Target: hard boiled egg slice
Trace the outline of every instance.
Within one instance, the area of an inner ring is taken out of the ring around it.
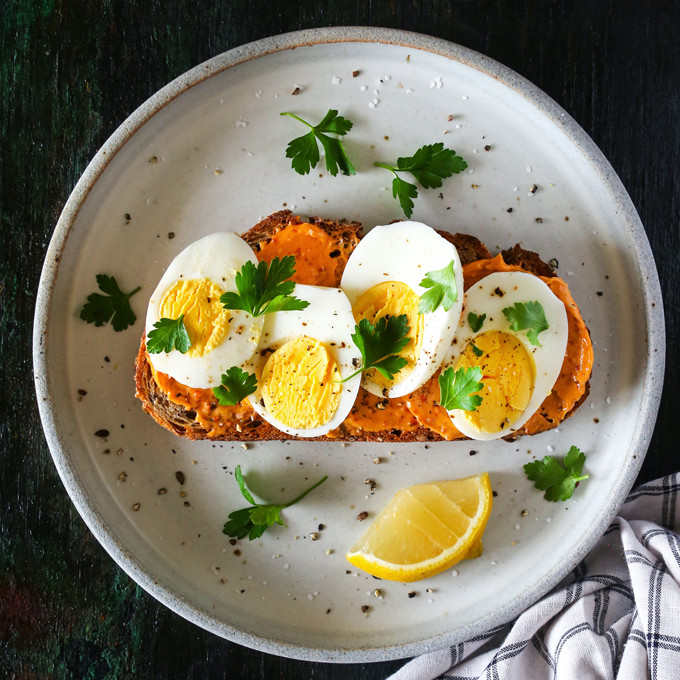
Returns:
[[[399,355],[407,360],[407,364],[390,382],[374,369],[364,373],[363,387],[374,395],[395,398],[412,392],[428,380],[440,366],[453,337],[461,313],[463,294],[462,269],[456,247],[428,226],[417,222],[406,221],[384,226],[376,226],[361,240],[349,258],[342,277],[341,286],[349,298],[357,324],[363,317],[373,323],[385,316],[408,315],[409,342]],[[452,262],[458,298],[447,311],[440,305],[434,312],[418,314],[420,298],[427,290],[421,283],[428,273],[446,268]]]
[[[482,403],[475,411],[451,410],[449,414],[455,427],[468,437],[479,440],[491,440],[509,435],[523,426],[550,393],[560,373],[567,346],[568,324],[564,305],[541,279],[529,273],[517,272],[501,272],[488,275],[466,291],[462,316],[449,354],[444,364],[455,369],[479,367],[483,373],[480,381],[484,386],[477,394],[482,397]],[[537,334],[538,346],[529,341],[528,330],[514,331],[503,310],[515,307],[516,303],[540,303],[549,327]]]
[[[236,234],[223,232],[209,235],[186,247],[170,264],[151,297],[146,316],[146,335],[154,329],[154,324],[162,318],[178,319],[181,315],[191,343],[189,350],[183,354],[175,349],[167,353],[149,354],[149,359],[154,369],[167,374],[182,384],[194,388],[212,388],[220,385],[222,373],[232,366],[240,366],[250,358],[257,347],[264,321],[262,317],[254,318],[245,311],[224,309],[219,297],[226,292],[236,292],[235,275],[247,260],[257,264],[254,253],[248,244]]]
[[[338,427],[350,412],[357,395],[361,379],[360,374],[343,383],[339,382],[355,372],[359,354],[351,339],[355,324],[350,304],[342,290],[298,284],[295,289],[295,296],[310,303],[306,309],[298,311],[282,311],[266,315],[260,345],[247,368],[257,376],[257,390],[249,399],[255,411],[265,420],[281,431],[294,436],[305,437],[321,436]]]

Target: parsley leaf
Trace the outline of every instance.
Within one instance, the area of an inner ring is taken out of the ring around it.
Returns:
[[[579,482],[589,478],[589,475],[581,475],[586,456],[575,446],[571,446],[564,460],[564,468],[553,456],[546,456],[542,459],[525,464],[523,468],[529,480],[535,481],[535,487],[545,492],[544,499],[554,502],[569,500]]]
[[[170,353],[174,348],[183,354],[187,352],[191,345],[190,339],[183,321],[184,313],[178,319],[162,318],[154,324],[154,329],[148,333],[147,340],[147,352],[156,354],[163,352]]]
[[[418,195],[417,186],[399,178],[398,172],[409,172],[424,189],[442,187],[443,179],[464,171],[468,166],[465,160],[450,149],[445,149],[443,143],[439,142],[431,145],[425,145],[418,149],[412,157],[398,157],[396,166],[376,161],[375,166],[384,168],[393,172],[395,176],[392,186],[393,197],[398,199],[406,217],[411,217],[414,205],[413,201]]]
[[[477,392],[485,386],[479,381],[482,377],[482,372],[479,367],[461,368],[455,371],[451,366],[441,373],[438,380],[441,394],[440,403],[447,411],[458,409],[469,411],[475,411],[482,402],[482,397],[473,393]]]
[[[238,404],[246,397],[256,391],[257,381],[255,374],[245,372],[240,368],[236,366],[231,366],[221,377],[221,386],[212,389],[214,396],[217,397],[220,405],[232,406]]]
[[[310,128],[310,132],[300,137],[294,139],[288,144],[285,157],[292,158],[292,168],[299,174],[307,174],[316,166],[320,159],[317,139],[323,146],[327,170],[335,177],[340,169],[346,175],[355,175],[356,171],[351,163],[342,143],[338,137],[343,137],[351,130],[353,123],[347,119],[339,115],[337,110],[330,109],[320,123],[314,126],[291,112],[283,112],[279,115],[292,117]],[[329,133],[337,137],[329,137]]]
[[[375,367],[387,380],[393,380],[395,374],[407,365],[407,360],[397,355],[409,341],[408,335],[409,329],[407,315],[403,314],[398,316],[382,317],[374,325],[367,319],[361,319],[351,337],[357,347],[361,351],[363,362],[362,367],[340,382],[345,382],[357,375]]]
[[[114,277],[103,274],[97,274],[96,278],[99,289],[106,294],[93,293],[89,295],[80,313],[80,318],[99,327],[104,325],[110,320],[115,331],[122,331],[134,324],[136,317],[128,300],[141,289],[141,285],[128,293],[122,293]]]
[[[447,266],[442,269],[426,273],[426,277],[420,282],[421,286],[430,289],[420,297],[420,301],[418,313],[423,314],[435,311],[441,304],[446,312],[448,311],[456,301],[458,297],[458,293],[454,269],[453,259]]]
[[[543,307],[538,301],[523,303],[517,303],[512,307],[507,307],[502,310],[506,318],[511,323],[510,328],[515,331],[529,329],[527,336],[532,345],[541,346],[538,337],[541,332],[549,328]]]
[[[295,257],[289,254],[280,259],[276,256],[269,264],[263,261],[259,262],[257,268],[251,260],[245,263],[235,277],[235,283],[239,293],[229,292],[225,293],[219,298],[225,309],[234,309],[243,310],[255,317],[263,314],[281,311],[301,310],[309,306],[309,302],[291,296],[296,284],[289,279],[295,274]]]
[[[484,354],[483,350],[477,347],[473,340],[472,342],[471,340],[470,345],[475,356],[480,357]]]
[[[467,318],[468,323],[472,331],[476,333],[481,329],[484,322],[486,318],[486,313],[479,316],[472,312],[469,312]]]
[[[229,536],[242,539],[248,536],[250,541],[259,538],[271,525],[276,524],[286,526],[280,515],[281,511],[297,503],[313,490],[326,481],[327,476],[325,476],[294,499],[284,504],[259,504],[254,500],[245,483],[240,464],[235,469],[235,476],[243,496],[252,505],[233,512],[228,515],[228,521],[224,524],[223,533]]]

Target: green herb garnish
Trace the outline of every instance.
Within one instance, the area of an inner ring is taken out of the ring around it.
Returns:
[[[238,404],[246,397],[256,391],[257,383],[255,374],[245,372],[240,368],[236,366],[231,366],[221,377],[221,386],[212,389],[214,396],[218,398],[219,404],[225,406],[232,406]]]
[[[178,319],[162,318],[153,325],[154,329],[148,333],[146,347],[149,353],[157,354],[163,352],[170,353],[174,348],[183,354],[187,352],[191,345],[190,339],[183,321],[184,313]]]
[[[452,150],[444,148],[443,143],[439,142],[434,144],[421,146],[412,157],[398,157],[396,166],[376,161],[375,165],[391,171],[395,175],[392,186],[393,197],[398,199],[406,217],[411,217],[414,205],[413,200],[418,196],[418,191],[416,186],[400,178],[397,172],[409,172],[424,189],[441,187],[443,179],[459,173],[468,167],[466,161]]]
[[[426,277],[420,282],[420,286],[424,287],[428,289],[420,298],[418,313],[423,314],[435,311],[441,304],[447,312],[458,299],[458,294],[453,259],[447,266],[439,270],[432,271],[426,273]]]
[[[472,342],[471,340],[470,345],[475,356],[480,357],[484,354],[483,350],[477,347],[473,340]]]
[[[485,319],[486,319],[486,313],[479,316],[472,312],[469,312],[467,318],[468,324],[473,332],[477,333],[481,329]]]
[[[275,524],[286,526],[280,515],[281,511],[297,503],[313,490],[326,481],[327,475],[294,499],[284,504],[257,504],[246,486],[242,473],[240,465],[235,468],[235,476],[242,494],[251,506],[232,512],[228,515],[229,520],[224,524],[223,533],[229,536],[241,539],[247,536],[252,540],[259,538],[269,527]]]
[[[569,500],[579,482],[589,478],[589,475],[581,475],[586,456],[575,446],[571,446],[564,460],[564,466],[552,456],[546,456],[541,460],[525,464],[523,468],[529,480],[535,481],[535,487],[545,492],[544,499],[554,502]]]
[[[362,354],[362,367],[340,382],[344,382],[363,372],[375,368],[388,380],[393,380],[395,374],[407,365],[407,360],[397,355],[409,341],[408,335],[409,329],[407,315],[403,314],[398,316],[382,317],[374,325],[367,319],[361,319],[351,337],[355,344]]]
[[[538,301],[523,303],[517,303],[512,307],[503,308],[502,312],[510,324],[510,328],[514,331],[528,329],[527,337],[532,345],[541,346],[538,337],[541,332],[549,328],[543,307]]]
[[[276,257],[268,264],[262,260],[257,266],[249,260],[245,263],[235,277],[235,283],[239,293],[229,292],[225,293],[219,298],[225,309],[232,309],[243,310],[249,313],[254,317],[264,314],[280,311],[302,310],[308,306],[309,302],[301,300],[291,295],[295,288],[295,283],[289,279],[295,274],[295,257],[289,254],[281,259]]]
[[[482,372],[479,367],[461,368],[455,371],[451,366],[439,375],[440,397],[440,404],[448,411],[459,409],[467,411],[475,411],[481,404],[483,400],[481,396],[474,394],[483,388],[483,383],[479,382],[482,377]]]
[[[323,146],[327,170],[335,177],[339,169],[346,175],[355,175],[356,173],[339,138],[344,136],[349,132],[353,125],[351,121],[339,115],[337,110],[330,109],[320,123],[314,126],[291,112],[283,112],[279,115],[292,117],[310,128],[310,132],[300,137],[294,139],[288,144],[285,157],[292,158],[292,168],[301,175],[308,174],[312,168],[316,167],[320,157],[317,139]],[[330,138],[329,134],[337,136]]]
[[[136,318],[129,301],[132,296],[141,290],[141,285],[128,293],[122,293],[114,277],[103,274],[96,274],[96,280],[99,288],[105,295],[94,293],[90,294],[80,313],[80,318],[89,323],[93,323],[97,326],[103,326],[110,320],[115,331],[122,331],[134,324]]]

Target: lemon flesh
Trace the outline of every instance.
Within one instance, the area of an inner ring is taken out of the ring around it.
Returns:
[[[492,508],[492,492],[488,474],[483,473],[462,479],[421,484],[399,490],[347,554],[346,559],[356,567],[376,577],[394,581],[409,582],[430,577],[449,568],[461,560],[481,554],[481,539]]]

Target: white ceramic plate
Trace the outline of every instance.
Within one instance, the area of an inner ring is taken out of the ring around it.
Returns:
[[[307,31],[264,40],[222,54],[177,79],[145,103],[119,128],[91,162],[64,209],[47,254],[37,305],[34,346],[37,393],[48,443],[65,486],[88,525],[119,565],[156,598],[191,621],[231,640],[272,653],[322,661],[372,661],[412,655],[458,641],[509,620],[560,580],[603,532],[634,481],[651,434],[662,382],[664,343],[661,298],[650,250],[635,210],[614,172],[589,138],[553,101],[505,67],[459,46],[411,33],[347,28]],[[285,206],[301,214],[360,220],[368,227],[403,217],[389,189],[391,176],[372,162],[412,154],[420,145],[441,141],[468,159],[469,171],[418,197],[413,219],[479,236],[492,250],[518,242],[557,262],[591,329],[596,356],[590,400],[558,430],[515,442],[412,444],[266,443],[249,446],[186,442],[161,429],[144,413],[134,395],[133,366],[148,298],[170,260],[187,244],[217,229],[244,231],[266,215]],[[375,581],[346,564],[343,554],[363,529],[356,513],[378,511],[399,487],[428,480],[459,477],[488,470],[497,496],[482,555],[432,579],[411,585]],[[346,145],[359,175],[332,177],[321,168],[307,177],[295,174],[284,154],[287,142],[305,129],[279,112],[292,111],[316,123],[332,107],[355,122]],[[330,480],[284,516],[289,528],[276,527],[257,540],[232,546],[220,531],[228,513],[244,505],[231,473],[241,463],[256,494],[268,501],[289,497],[326,473]],[[524,476],[522,464],[551,452],[563,456],[573,443],[586,452],[589,479],[567,503],[549,504]],[[139,321],[125,333],[86,324],[78,316],[99,272],[114,275],[124,289],[144,288],[132,301]],[[368,477],[378,482],[373,494],[363,482]],[[323,523],[319,541],[308,538]],[[187,477],[181,487],[174,473]]]

